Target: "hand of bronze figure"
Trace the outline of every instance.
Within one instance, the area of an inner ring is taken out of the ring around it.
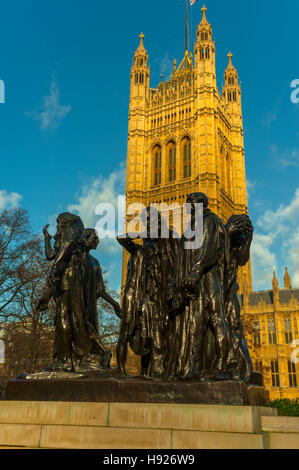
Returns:
[[[46,224],[43,229],[43,233],[44,237],[50,240],[52,239],[52,236],[49,234],[47,230],[49,226],[49,224]]]
[[[193,300],[197,298],[198,298],[199,294],[198,281],[197,276],[193,275],[195,274],[190,273],[181,283],[179,287],[178,287],[180,291],[186,299]]]
[[[53,287],[59,287],[61,283],[61,276],[58,275],[57,270],[58,269],[53,268],[51,274],[50,272],[49,278],[50,282]]]

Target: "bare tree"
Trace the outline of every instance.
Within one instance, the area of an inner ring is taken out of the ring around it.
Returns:
[[[15,301],[17,296],[28,282],[32,281],[35,274],[33,273],[32,266],[35,262],[36,254],[40,246],[40,242],[38,238],[33,236],[29,223],[28,215],[26,211],[22,209],[13,209],[0,212],[0,315],[7,317],[8,307]]]
[[[42,247],[41,238],[33,234],[30,226],[27,212],[21,208],[12,210],[5,210],[0,213],[0,319],[3,332],[3,338],[6,348],[6,361],[5,370],[8,375],[13,375],[19,372],[33,372],[41,369],[51,361],[51,352],[53,341],[53,312],[49,310],[45,312],[38,312],[35,307],[39,296],[44,288],[49,269],[49,264],[44,258]]]
[[[99,332],[102,340],[104,344],[108,347],[115,345],[117,341],[119,333],[120,321],[116,315],[114,310],[112,306],[107,302],[103,299],[101,297],[98,301],[98,306]],[[120,301],[120,297],[119,293],[115,290],[110,290],[107,281],[104,281],[105,283],[106,292],[115,300]]]
[[[44,257],[42,237],[34,235],[31,229],[27,212],[22,209],[0,211],[0,327],[3,332],[2,336],[6,347],[6,364],[0,374],[6,381],[8,376],[14,376],[22,372],[32,373],[37,372],[52,364],[52,360],[55,329],[54,328],[54,305],[50,302],[49,308],[44,311],[37,310],[36,306],[45,288],[51,264]],[[104,299],[100,298],[98,304],[99,326],[101,339],[107,347],[113,349],[117,341],[119,329],[119,319],[115,314],[114,309]],[[110,290],[106,282],[106,290],[115,300],[119,300],[119,292]]]

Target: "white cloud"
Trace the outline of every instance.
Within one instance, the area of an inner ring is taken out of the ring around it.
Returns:
[[[27,117],[31,117],[35,119],[40,122],[40,128],[43,130],[52,130],[56,129],[60,125],[71,109],[71,105],[61,105],[59,101],[59,95],[60,93],[58,85],[54,78],[53,78],[50,84],[50,95],[43,98],[43,103],[41,107],[36,111],[30,111],[25,113]]]
[[[270,128],[273,122],[277,120],[278,114],[278,110],[273,110],[275,111],[269,111],[262,119],[262,125],[268,128]]]
[[[273,267],[277,265],[276,255],[271,249],[274,240],[270,234],[266,235],[258,233],[255,233],[253,239],[251,250],[252,270],[252,275],[253,281],[255,286],[258,286],[258,289],[270,289],[273,275]]]
[[[118,195],[125,195],[125,169],[121,164],[120,168],[111,173],[106,177],[100,175],[90,180],[83,185],[74,203],[68,205],[65,209],[61,208],[60,212],[68,211],[76,214],[80,216],[86,228],[95,228],[98,220],[100,216],[95,215],[95,209],[98,204],[102,202],[107,202],[112,203],[117,213]],[[111,238],[101,239],[97,252],[92,251],[92,255],[97,257],[101,264],[105,279],[109,282],[109,286],[114,289],[120,290],[122,259],[122,248],[115,238]],[[49,217],[48,222],[50,224],[49,233],[55,234],[56,230],[56,223],[58,213]]]
[[[160,76],[162,74],[164,80],[169,78],[173,71],[173,64],[171,60],[168,52],[166,52],[163,57],[159,59],[155,59],[155,61],[157,64],[159,68],[159,72]]]
[[[269,280],[272,275],[273,266],[277,264],[278,257],[282,260],[284,265],[288,265],[290,273],[292,277],[294,287],[299,287],[299,259],[298,255],[299,251],[299,188],[297,188],[294,196],[289,204],[282,204],[275,210],[266,210],[262,216],[257,220],[256,227],[252,248],[253,279],[256,284],[261,283],[262,286],[269,285]]]
[[[100,175],[89,181],[82,186],[81,191],[77,198],[77,202],[68,205],[66,209],[68,212],[72,212],[80,216],[86,228],[95,228],[99,216],[95,215],[95,209],[98,204],[104,202],[108,202],[112,204],[116,211],[116,219],[117,215],[118,195],[125,195],[125,168],[122,166],[110,174],[106,177]],[[121,252],[122,250],[115,238],[107,238],[101,240],[99,247],[99,253],[107,252],[113,255],[117,254],[121,256]],[[55,233],[56,229],[56,220],[58,213],[49,217],[50,233]]]
[[[14,192],[9,193],[5,190],[0,190],[0,210],[6,209],[17,208],[22,198],[23,197],[19,194]]]
[[[95,209],[98,204],[104,202],[109,202],[117,209],[118,197],[119,195],[124,194],[125,188],[125,169],[121,167],[121,168],[113,172],[106,178],[101,175],[84,184],[81,190],[81,194],[78,199],[78,203],[72,204],[67,207],[68,211],[77,213],[82,219],[85,225],[94,228],[96,219]]]
[[[247,200],[249,201],[254,193],[256,185],[256,183],[251,181],[247,179],[246,180],[247,196]]]
[[[299,149],[295,148],[291,149],[287,149],[282,152],[281,153],[277,147],[278,146],[271,146],[270,149],[271,155],[279,166],[284,167],[299,166]]]

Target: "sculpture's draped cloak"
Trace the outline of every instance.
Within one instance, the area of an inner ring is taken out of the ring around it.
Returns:
[[[62,219],[61,225],[59,228],[59,245],[55,248],[57,249],[54,263],[51,272],[51,278],[53,285],[53,296],[56,308],[55,323],[55,329],[56,333],[55,340],[54,357],[57,367],[61,367],[64,369],[79,371],[88,368],[99,368],[103,360],[103,351],[100,350],[99,343],[90,338],[85,305],[83,287],[84,283],[85,261],[86,244],[84,234],[84,227],[80,217],[66,213]]]
[[[174,286],[179,286],[180,284],[191,271],[196,271],[199,279],[198,286],[198,295],[196,299],[186,300],[182,311],[174,320],[169,322],[170,335],[168,345],[168,378],[185,378],[197,376],[203,368],[204,356],[204,335],[208,327],[208,320],[205,311],[206,307],[205,290],[205,274],[212,269],[217,269],[220,281],[223,284],[224,272],[222,267],[225,261],[227,250],[227,243],[225,229],[220,219],[208,209],[205,207],[203,215],[203,241],[201,247],[197,249],[186,249],[185,243],[187,241],[183,234],[180,243],[180,248],[178,254],[174,278]],[[208,342],[213,341],[213,337],[210,336]],[[205,347],[209,347],[208,343]]]
[[[252,238],[250,235],[241,246],[237,247],[231,246],[229,259],[227,264],[224,295],[225,309],[225,315],[231,331],[231,338],[232,342],[228,358],[228,365],[232,364],[237,361],[240,377],[243,380],[247,383],[249,383],[253,372],[253,368],[250,356],[245,339],[243,328],[240,315],[240,305],[238,295],[239,285],[238,287],[237,277],[238,267],[243,266],[248,262],[250,255],[250,247]],[[245,216],[240,216],[241,218]]]
[[[150,352],[150,343],[157,343],[157,333],[162,337],[163,345],[166,354],[165,325],[168,314],[168,297],[170,285],[172,281],[173,273],[176,257],[178,240],[174,238],[174,234],[170,231],[170,239],[143,239],[143,245],[134,244],[131,240],[122,240],[123,245],[131,254],[128,264],[127,273],[127,278],[124,292],[122,310],[123,308],[123,317],[122,322],[127,323],[129,340],[130,345],[134,353],[138,355],[144,355]]]
[[[134,249],[129,259],[127,269],[127,275],[123,298],[122,307],[123,314],[122,319],[122,323],[128,324],[128,335],[130,339],[130,345],[135,354],[139,355],[143,351],[144,345],[141,339],[140,308],[140,302],[143,296],[145,277],[142,269],[143,261],[143,255],[141,249]]]
[[[143,249],[143,260],[145,279],[141,315],[141,335],[145,345],[149,342],[153,345],[151,363],[150,375],[155,376],[161,376],[165,375],[166,360],[167,354],[167,342],[168,332],[166,328],[169,312],[169,296],[177,252],[178,240],[174,238],[173,233],[170,231],[170,239],[162,238],[154,240],[146,239]]]
[[[104,362],[107,367],[111,357],[111,353],[104,347],[99,336],[98,315],[98,308],[97,301],[100,293],[104,291],[105,287],[101,267],[97,259],[92,256],[89,252],[86,252],[84,265],[83,288],[84,303],[86,322],[89,335],[92,344],[91,353],[94,354],[98,354],[103,357],[102,365]]]

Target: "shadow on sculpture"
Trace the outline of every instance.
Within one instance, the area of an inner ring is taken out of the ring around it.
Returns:
[[[90,253],[100,242],[94,229],[85,229],[79,216],[65,212],[57,218],[57,231],[53,248],[46,226],[43,231],[45,238],[45,251],[47,259],[53,263],[45,291],[36,307],[44,310],[52,297],[55,307],[55,334],[54,365],[47,371],[26,377],[26,381],[12,381],[8,384],[7,399],[58,399],[76,401],[123,401],[171,403],[192,403],[269,405],[269,394],[262,386],[261,374],[254,372],[245,339],[240,314],[237,278],[238,268],[248,263],[253,232],[251,221],[247,215],[232,215],[225,226],[220,218],[209,209],[207,196],[202,193],[191,193],[187,198],[190,210],[190,221],[181,238],[167,226],[166,219],[151,205],[140,214],[145,230],[140,233],[132,233],[117,237],[117,241],[130,254],[121,308],[106,292],[99,263]],[[119,337],[116,349],[117,371],[110,367],[111,353],[102,344],[99,334],[97,302],[100,296],[110,303],[121,320]],[[127,376],[126,365],[128,344],[141,359],[140,376]],[[202,242],[197,244],[200,233]]]

